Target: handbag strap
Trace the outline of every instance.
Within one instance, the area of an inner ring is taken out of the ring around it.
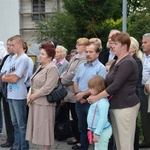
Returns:
[[[61,78],[59,78],[58,81],[58,86],[61,85],[62,85]]]
[[[92,118],[91,129],[93,125],[96,112],[96,107],[97,109],[98,101],[97,103],[94,111],[93,120]],[[109,101],[113,96],[114,95],[111,95],[108,100]]]
[[[96,112],[96,107],[97,109],[98,101],[97,103],[94,111],[93,120],[92,118],[91,129],[93,125]]]

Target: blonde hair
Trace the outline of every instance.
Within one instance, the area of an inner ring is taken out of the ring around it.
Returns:
[[[98,38],[93,38],[89,39],[90,44],[91,43],[95,43],[100,49],[101,51],[102,49],[102,41]]]
[[[76,44],[81,44],[85,45],[85,46],[89,44],[89,39],[84,37],[83,38],[79,38],[76,42]]]
[[[96,91],[96,95],[97,94],[103,91],[104,89],[105,91],[106,85],[105,80],[102,76],[98,75],[97,75],[93,77],[88,81],[88,86],[90,89],[94,89]]]
[[[137,57],[141,60],[142,63],[142,52],[139,48],[139,44],[137,40],[133,37],[130,37],[131,42],[130,46],[133,46],[135,48],[136,52],[135,52]]]

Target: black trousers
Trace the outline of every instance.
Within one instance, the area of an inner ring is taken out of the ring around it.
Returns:
[[[66,102],[68,110],[68,114],[70,110],[73,121],[73,132],[76,139],[79,144],[80,142],[80,134],[78,128],[78,120],[75,108],[75,103],[72,103]]]
[[[137,125],[137,121],[136,123],[135,133],[134,144],[134,150],[139,150],[139,130]]]
[[[146,93],[142,92],[141,107],[141,112],[140,110],[141,114],[141,120],[142,128],[144,139],[144,140],[146,143],[146,144],[150,146],[150,113],[147,112],[148,104],[148,96],[144,94]]]
[[[2,100],[3,98],[3,103],[4,117],[6,129],[7,138],[7,142],[11,144],[13,144],[14,140],[14,131],[11,119],[9,107],[8,102],[7,102],[5,97],[4,96],[3,97],[1,93]]]

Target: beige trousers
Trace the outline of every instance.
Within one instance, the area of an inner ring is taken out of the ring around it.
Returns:
[[[122,109],[110,109],[110,114],[113,131],[113,134],[116,142],[117,150],[134,150],[134,137],[135,133],[136,121],[140,105],[140,103],[139,103],[133,107],[126,108]]]

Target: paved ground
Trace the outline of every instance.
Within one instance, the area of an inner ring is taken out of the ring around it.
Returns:
[[[64,141],[58,142],[60,141],[55,141],[55,145],[53,146],[52,146],[51,150],[71,150],[71,146],[66,144],[66,141]],[[30,150],[40,150],[41,148],[41,146],[30,144]],[[0,135],[0,144],[5,142],[6,138],[6,136],[4,133],[1,137]],[[8,150],[11,148],[1,148],[0,146],[0,150]],[[93,150],[93,146],[91,145],[89,149],[89,150]],[[150,150],[150,148],[145,148],[147,149],[138,149],[141,150]]]
[[[67,145],[67,141],[55,141],[55,143],[52,147],[51,150],[71,150],[72,145],[71,147],[71,145]],[[3,134],[4,135],[0,135],[0,144],[3,143],[7,142],[6,141],[6,138],[5,129],[4,127]],[[41,148],[42,147],[38,145],[34,145],[30,143],[30,150],[40,150]],[[1,148],[0,146],[0,150],[8,150],[11,148]],[[92,144],[89,149],[89,150],[93,150]]]
[[[72,145],[67,145],[67,140],[65,141],[55,141],[55,143],[52,147],[51,150],[71,150]],[[6,142],[6,137],[5,124],[3,126],[3,133],[4,134],[0,135],[0,144],[1,146],[1,144]],[[34,145],[30,143],[30,149],[28,150],[41,150],[41,146],[37,145]],[[0,150],[8,150],[11,148],[2,148],[0,147]],[[94,147],[90,146],[89,150],[93,150],[93,148]]]
[[[55,145],[53,146],[52,146],[51,150],[71,150],[71,145],[67,145],[66,142],[67,141],[60,141],[62,142],[55,141]],[[41,148],[41,146],[30,144],[30,150],[40,150]],[[0,143],[4,143],[6,138],[6,137],[7,136],[3,135],[1,136],[0,137]],[[1,148],[0,146],[0,150],[8,150],[11,148]],[[93,148],[94,147],[90,146],[89,150],[93,150]]]
[[[67,142],[65,141],[55,141],[55,143],[52,147],[51,150],[71,150],[71,147],[73,146],[67,145]],[[7,142],[6,141],[6,140],[5,125],[5,123],[3,129],[3,133],[4,134],[0,135],[0,144],[3,143]],[[34,145],[30,143],[30,150],[39,150],[42,148],[40,147],[42,146]],[[0,146],[0,150],[8,150],[11,148],[1,148]],[[93,150],[93,145],[90,145],[89,150]],[[150,148],[146,148],[144,149],[138,149],[141,150],[150,150]]]

